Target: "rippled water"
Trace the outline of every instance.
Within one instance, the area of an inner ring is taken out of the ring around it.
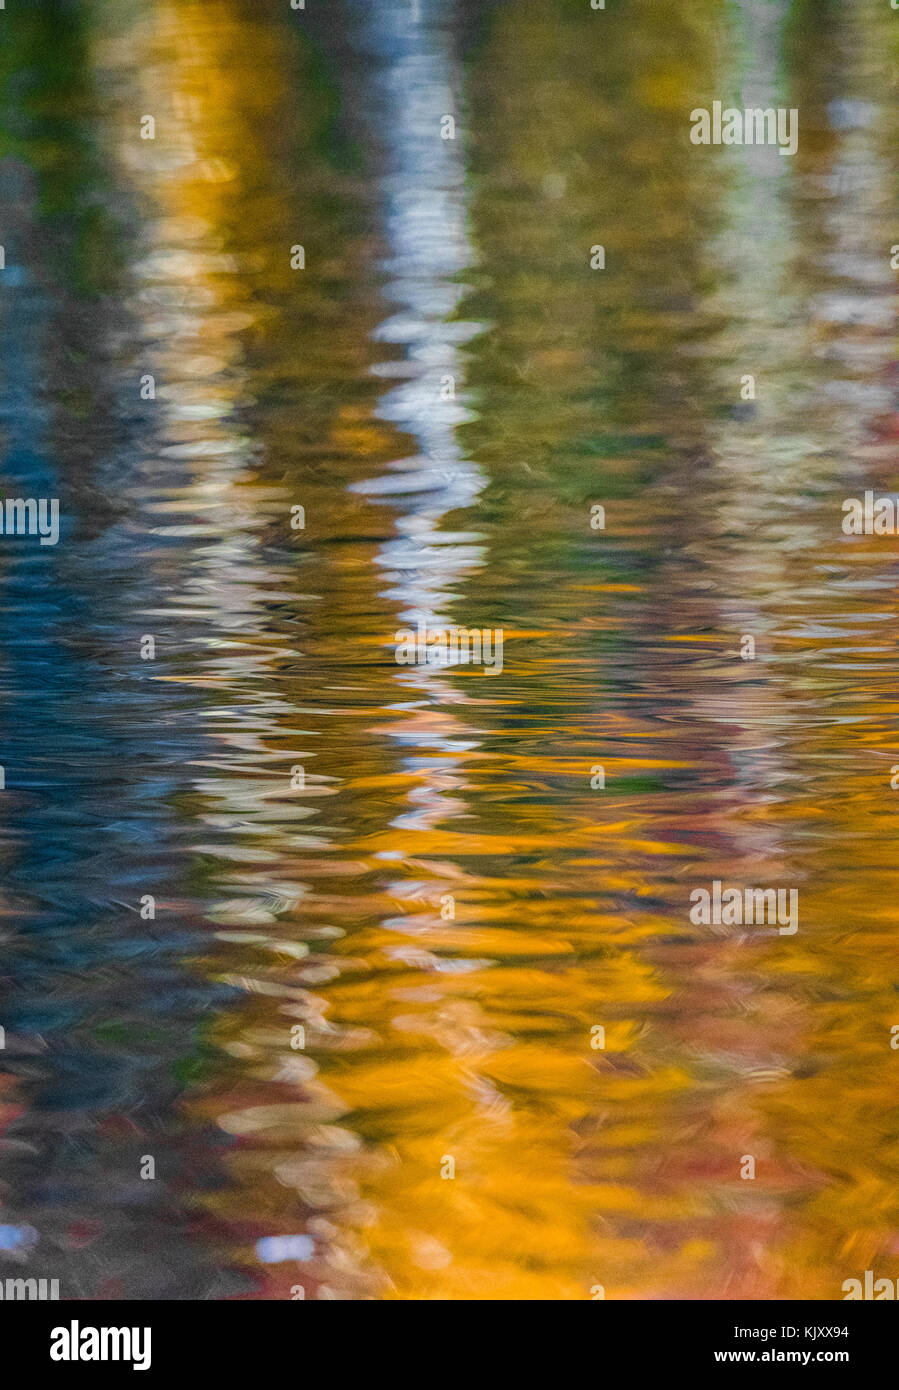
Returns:
[[[588,4],[573,0],[309,0],[304,12],[251,0],[21,0],[2,17],[0,393],[4,495],[60,497],[60,545],[0,541],[2,852],[0,1270],[59,1278],[63,1298],[592,1298],[841,1298],[845,1278],[899,1272],[895,907],[896,539],[842,534],[842,499],[898,487],[893,269],[899,20],[887,7],[825,0]],[[690,145],[689,110],[717,101],[800,110],[799,153]],[[693,924],[689,893],[714,882],[799,888],[799,931]],[[503,629],[503,671],[397,665],[394,635],[419,623]]]

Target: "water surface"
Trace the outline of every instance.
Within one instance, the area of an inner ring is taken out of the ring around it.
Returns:
[[[898,489],[894,313],[896,20],[885,6],[778,0],[590,6],[570,0],[342,0],[297,11],[252,0],[96,0],[80,6],[21,1],[2,18],[0,416],[4,496],[59,496],[64,528],[57,548],[7,536],[0,546],[2,870],[0,1269],[60,1279],[63,1298],[591,1299],[839,1299],[845,1278],[899,1273],[895,919],[896,540],[842,534],[843,498]],[[689,111],[716,101],[799,109],[799,153],[691,146]],[[689,893],[714,881],[800,889],[799,932],[693,925]],[[394,632],[420,623],[503,629],[503,672],[398,666]]]

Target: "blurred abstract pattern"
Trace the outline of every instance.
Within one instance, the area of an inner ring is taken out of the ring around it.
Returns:
[[[866,0],[532,0],[187,0],[13,0],[0,15],[0,471],[6,496],[60,498],[59,545],[0,537],[0,1025],[0,1273],[58,1278],[63,1299],[591,1299],[838,1299],[848,1276],[899,1272],[896,882],[896,540],[842,532],[842,499],[899,487],[895,221],[899,15]],[[692,924],[689,891],[717,880],[799,888],[798,934]],[[799,150],[692,146],[689,112],[717,101],[799,110]],[[394,631],[425,622],[503,630],[502,672],[397,665]]]

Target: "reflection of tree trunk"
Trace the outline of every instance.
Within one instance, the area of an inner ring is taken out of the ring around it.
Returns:
[[[370,570],[352,559],[343,537],[364,532],[366,507],[338,489],[395,447],[389,431],[371,423],[371,390],[358,384],[375,350],[367,348],[371,292],[355,278],[367,252],[345,182],[320,156],[322,89],[301,40],[286,44],[282,25],[235,18],[229,7],[195,7],[164,6],[156,35],[148,107],[174,110],[186,160],[173,172],[168,154],[149,180],[132,158],[132,174],[156,203],[145,278],[171,305],[161,376],[180,381],[162,435],[194,463],[195,481],[176,510],[204,517],[203,536],[215,548],[197,552],[181,584],[209,614],[209,634],[201,638],[189,679],[214,689],[227,710],[209,725],[223,745],[197,786],[224,863],[207,885],[216,940],[208,966],[243,991],[242,1003],[219,1016],[212,1032],[219,1060],[186,1109],[232,1136],[227,1187],[203,1199],[213,1221],[210,1237],[236,1243],[239,1262],[249,1261],[260,1297],[283,1297],[298,1284],[311,1296],[358,1296],[368,1288],[358,1228],[358,1177],[369,1163],[350,1134],[335,1125],[346,1108],[326,1077],[333,1058],[370,1044],[371,1032],[342,1021],[316,987],[343,972],[328,946],[354,920],[357,899],[343,888],[361,869],[338,852],[347,830],[318,827],[319,807],[345,779],[346,749],[376,781],[391,776],[391,763],[359,729],[358,697],[339,693],[365,687],[355,654],[360,637],[339,615],[393,615],[371,590]],[[245,1242],[303,1231],[316,1253],[301,1266],[258,1263]],[[301,569],[283,541],[291,503],[304,503],[311,535],[300,548]],[[357,830],[372,814],[347,783],[340,803]],[[288,249],[300,239],[306,243],[307,272],[300,278],[289,268]],[[305,791],[287,795],[287,776],[294,760],[305,764]],[[183,379],[182,363],[198,358],[210,363],[209,380]],[[305,1028],[306,1049],[290,1052],[290,1028],[297,1021]],[[311,582],[328,600],[319,613],[304,596]],[[187,253],[185,216],[191,220],[197,252]],[[189,318],[177,310],[188,294],[195,299]],[[295,637],[298,612],[306,633]]]

